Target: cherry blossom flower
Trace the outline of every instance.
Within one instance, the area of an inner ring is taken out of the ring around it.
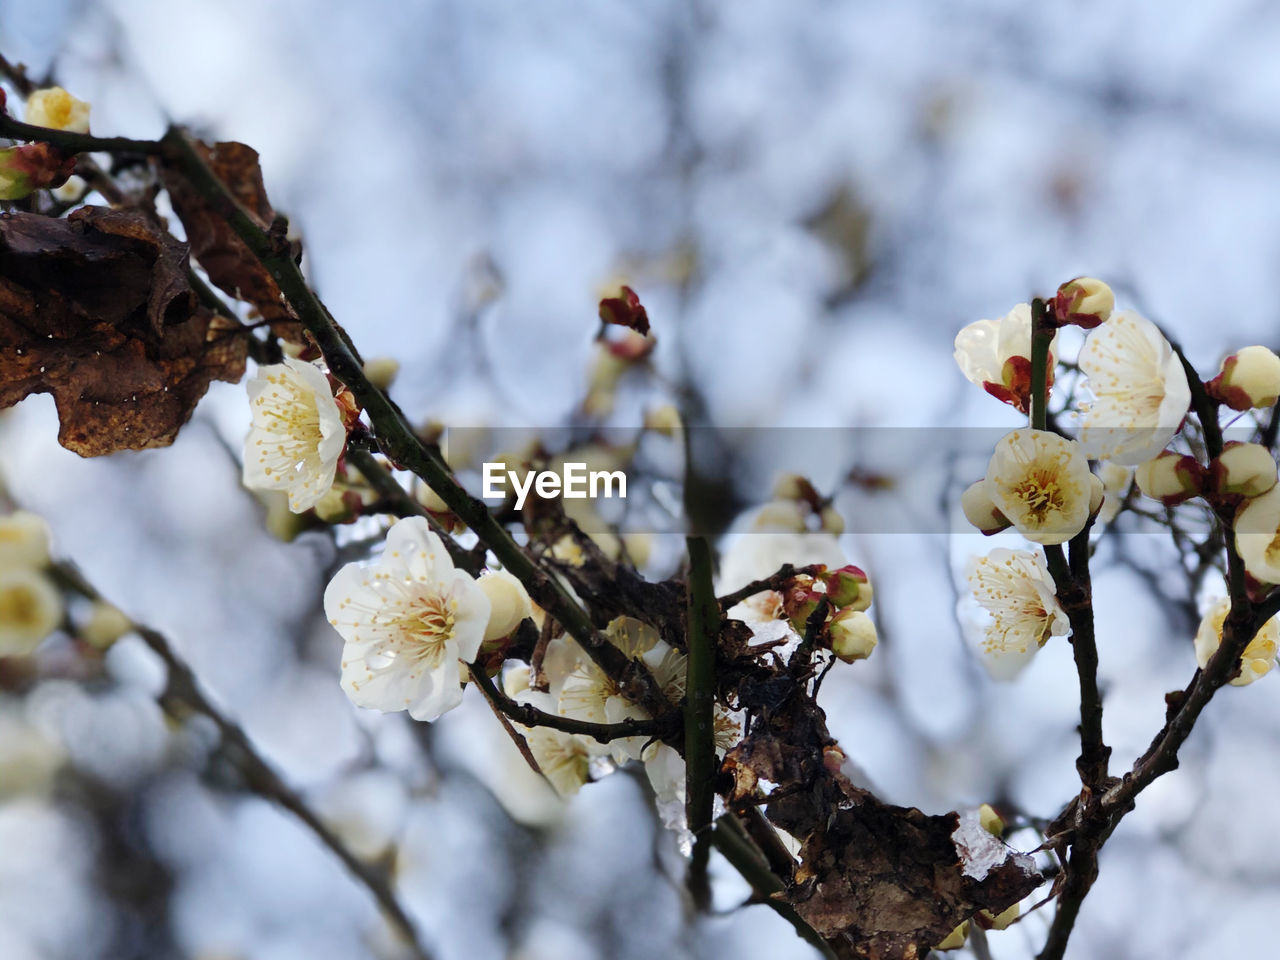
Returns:
[[[1237,512],[1234,525],[1236,549],[1244,563],[1247,572],[1259,582],[1271,584],[1280,583],[1280,485],[1272,487],[1268,492],[1248,500]]]
[[[993,396],[1023,412],[1028,411],[1030,392],[1030,365],[1032,330],[1032,312],[1029,304],[1020,303],[998,320],[982,319],[966,326],[956,335],[954,357],[961,371],[969,381],[982,387]],[[1048,376],[1051,385],[1056,355],[1057,334],[1050,346]]]
[[[1087,387],[1095,399],[1083,406],[1079,440],[1090,459],[1106,459],[1125,466],[1135,466],[1156,457],[1178,430],[1190,406],[1190,392],[1185,372],[1177,355],[1155,325],[1134,311],[1121,311],[1088,336],[1078,358],[1079,366],[1087,377]]]
[[[1075,536],[1084,526],[1090,515],[1093,483],[1087,460],[1078,444],[1051,432],[1024,428],[1010,432],[997,443],[985,477],[986,492],[995,506],[1027,539],[1044,544],[1060,544]]]
[[[981,645],[989,670],[998,678],[1007,678],[1016,673],[1051,636],[1064,636],[1071,631],[1067,615],[1058,601],[1054,582],[1040,553],[997,548],[985,557],[974,559],[970,564],[967,577],[974,600],[990,617],[984,628]]]
[[[457,705],[462,698],[460,660],[471,661],[477,656],[489,621],[490,601],[479,585],[465,571],[456,570],[444,545],[422,517],[402,519],[390,529],[382,554],[371,564],[348,563],[337,573],[325,591],[324,606],[331,623],[346,642],[342,654],[342,687],[355,705],[390,712],[407,709],[414,719],[432,721]]]
[[[1251,683],[1271,670],[1275,663],[1280,642],[1280,620],[1273,617],[1259,629],[1242,654],[1240,675],[1230,681],[1232,685],[1242,686]],[[1230,599],[1222,598],[1212,604],[1200,623],[1194,642],[1196,659],[1199,667],[1203,669],[1221,644],[1224,625],[1230,609]]]
[[[35,514],[20,510],[0,518],[0,570],[18,568],[41,568],[47,565],[50,559],[49,528],[42,518]]]
[[[490,601],[490,614],[484,637],[485,642],[503,638],[514,632],[523,620],[532,616],[532,602],[524,586],[516,577],[506,570],[486,572],[477,582]]]
[[[313,364],[285,356],[283,363],[261,367],[247,385],[253,420],[244,448],[243,484],[254,490],[283,490],[288,493],[290,510],[298,514],[316,505],[333,484],[339,458],[345,446],[347,430],[325,374]]]
[[[74,97],[61,87],[57,86],[34,91],[28,99],[25,113],[27,123],[39,126],[83,134],[89,133],[90,105]]]
[[[0,571],[0,656],[26,656],[32,653],[44,639],[57,629],[63,618],[63,603],[58,591],[46,576],[35,569],[20,567]]]

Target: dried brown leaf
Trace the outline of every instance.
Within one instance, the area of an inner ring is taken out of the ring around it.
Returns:
[[[194,257],[208,274],[211,281],[229,295],[254,305],[276,334],[298,343],[302,343],[302,333],[276,282],[232,229],[223,215],[212,209],[178,169],[162,162],[160,166],[161,181],[169,192],[173,207],[184,227]],[[263,230],[270,230],[276,215],[267,197],[257,150],[238,142],[219,142],[211,145],[193,140],[195,148],[213,172],[228,188],[239,204]]]
[[[83,456],[169,445],[213,380],[237,381],[244,374],[246,338],[228,333],[233,321],[217,318],[201,307],[186,280],[187,247],[156,227],[139,211],[84,207],[63,220],[23,213],[0,216],[0,408],[11,406],[32,393],[51,393],[61,420],[60,443]]]

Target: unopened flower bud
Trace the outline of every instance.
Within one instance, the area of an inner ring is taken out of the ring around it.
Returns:
[[[67,156],[48,143],[38,142],[0,149],[0,200],[13,200],[25,198],[38,189],[60,186],[74,171],[75,158]]]
[[[603,323],[627,327],[643,336],[648,334],[650,327],[647,313],[636,292],[628,285],[622,285],[608,292],[599,300],[599,316]]]
[[[1243,348],[1223,361],[1218,376],[1206,384],[1207,392],[1237,411],[1274,406],[1280,394],[1280,359],[1275,352],[1263,346],[1254,345]]]
[[[872,588],[865,572],[853,565],[847,565],[824,574],[822,578],[827,590],[827,595],[832,605],[837,608],[847,608],[858,611],[865,611],[872,603]]]
[[[417,483],[414,488],[415,499],[426,509],[431,513],[442,514],[450,512],[448,506],[431,487],[424,483]]]
[[[844,518],[833,506],[829,505],[821,509],[820,518],[820,524],[823,531],[833,534],[838,535],[844,532],[845,527]]]
[[[384,392],[390,389],[400,369],[399,363],[393,357],[373,357],[364,363],[363,372],[372,385]]]
[[[1254,497],[1269,491],[1277,483],[1277,465],[1269,450],[1260,444],[1232,442],[1225,445],[1222,453],[1210,464],[1209,475],[1214,491],[1223,494],[1236,494],[1246,497]]]
[[[961,508],[967,520],[985,535],[991,535],[1011,527],[1011,523],[995,505],[987,491],[985,480],[980,480],[969,486],[961,496]]]
[[[33,125],[83,134],[89,133],[90,105],[74,97],[63,88],[55,86],[33,92],[28,99],[26,109],[26,122]]]
[[[849,663],[869,657],[878,642],[877,630],[873,621],[865,612],[846,608],[839,611],[832,620],[829,627],[829,633],[832,651],[842,660]]]
[[[809,502],[817,499],[816,491],[810,481],[801,475],[794,473],[784,473],[778,477],[773,490],[773,496],[779,500],[802,501]]]
[[[524,585],[507,570],[488,572],[477,581],[481,589],[490,601],[490,613],[484,636],[485,643],[510,635],[524,619],[532,616],[532,604]]]
[[[802,503],[791,500],[773,500],[760,507],[753,516],[751,526],[752,530],[758,532],[805,532],[807,509]]]
[[[46,566],[50,559],[49,531],[44,519],[27,511],[17,511],[9,515],[0,517],[0,570],[19,567],[38,568]]]
[[[1079,277],[1061,285],[1052,302],[1055,318],[1060,325],[1073,324],[1089,330],[1109,320],[1114,308],[1114,294],[1110,287],[1102,281],[1091,277]]]
[[[45,575],[29,567],[0,571],[0,657],[30,655],[41,642],[60,625],[63,614],[63,606],[60,594]]]
[[[783,593],[783,610],[792,627],[802,635],[806,630],[808,621],[824,598],[823,594],[813,589],[811,577],[797,577],[793,585]]]
[[[77,634],[86,642],[97,649],[105,649],[133,629],[133,624],[125,614],[113,605],[102,601],[94,603],[88,618],[81,626]]]
[[[1204,469],[1193,457],[1170,450],[1165,450],[1155,458],[1140,465],[1135,472],[1135,481],[1141,492],[1148,497],[1160,501],[1167,506],[1175,505],[1200,494],[1203,490]]]

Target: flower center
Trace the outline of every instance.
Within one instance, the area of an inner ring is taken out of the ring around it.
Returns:
[[[281,374],[272,374],[267,378],[272,387],[256,399],[255,412],[259,425],[270,435],[256,440],[256,446],[263,448],[259,453],[263,460],[269,460],[270,464],[263,470],[270,477],[276,472],[299,471],[308,460],[316,455],[321,437],[320,419],[313,392],[295,378]]]
[[[0,622],[16,626],[27,626],[37,622],[38,603],[33,592],[21,586],[16,586],[0,591]]]
[[[1036,468],[1029,471],[1026,475],[1013,489],[1013,495],[1025,505],[1032,518],[1038,524],[1043,524],[1051,514],[1062,511],[1065,498],[1060,482],[1057,469]]]
[[[456,622],[456,605],[452,598],[433,592],[421,594],[410,594],[402,604],[388,612],[382,624],[395,629],[394,646],[398,653],[433,668],[443,662],[448,642],[452,638]]]

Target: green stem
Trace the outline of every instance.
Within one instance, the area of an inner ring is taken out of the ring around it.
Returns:
[[[1035,298],[1032,302],[1031,381],[1030,412],[1030,426],[1034,429],[1043,430],[1047,427],[1048,373],[1048,359],[1050,348],[1055,332],[1046,303],[1042,298]]]
[[[710,906],[710,888],[707,874],[716,769],[714,737],[715,654],[719,633],[721,613],[714,590],[711,553],[707,541],[700,537],[687,537],[689,568],[686,694],[685,709],[686,810],[689,828],[695,839],[689,870],[689,887],[696,904],[704,910]]]

